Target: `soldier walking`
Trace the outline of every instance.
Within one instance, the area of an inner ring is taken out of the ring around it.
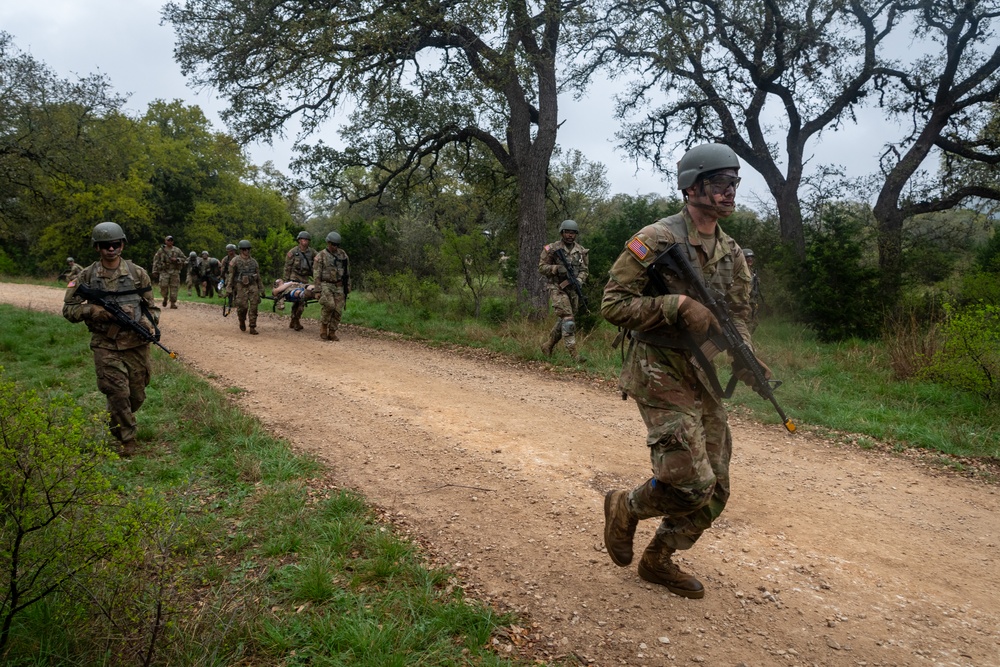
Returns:
[[[174,237],[169,235],[165,237],[164,245],[154,254],[152,270],[153,279],[159,282],[163,306],[167,306],[168,300],[172,309],[177,309],[176,303],[178,296],[181,271],[184,265],[185,261],[183,252],[174,245]]]
[[[77,290],[81,285],[97,291],[101,297],[112,300],[138,324],[152,332],[159,321],[160,310],[153,297],[150,277],[143,268],[121,257],[127,238],[122,228],[114,222],[101,222],[92,231],[92,241],[100,259],[83,269],[77,279],[68,284],[64,299],[63,316],[71,322],[85,322],[92,335],[90,346],[93,352],[98,389],[106,396],[111,432],[120,444],[119,451],[124,456],[135,454],[137,426],[135,414],[144,403],[146,389],[151,379],[150,344],[131,329],[123,328],[108,311],[101,306],[85,302]]]
[[[752,350],[748,326],[751,275],[740,247],[717,223],[734,212],[740,165],[736,155],[727,145],[711,144],[693,147],[678,162],[678,185],[686,204],[680,213],[654,222],[634,235],[611,268],[602,303],[602,313],[609,322],[629,330],[631,340],[620,378],[621,389],[635,400],[647,428],[647,444],[652,467],[652,477],[632,490],[612,490],[606,494],[604,539],[609,557],[621,568],[632,562],[634,533],[639,519],[659,518],[660,525],[637,565],[639,577],[686,598],[703,598],[705,591],[702,583],[671,560],[676,551],[689,549],[722,513],[730,494],[729,466],[733,443],[724,407],[701,366],[695,361],[691,345],[709,348],[708,334],[721,328],[712,312],[692,296],[694,289],[653,260],[674,244],[680,244],[695,270],[700,270],[709,288],[724,295],[738,330]],[[735,375],[748,384],[754,383],[751,371],[734,366]],[[766,378],[771,372],[761,363]]]
[[[229,263],[229,272],[226,279],[226,293],[234,295],[234,306],[236,307],[240,331],[247,331],[247,321],[249,318],[249,334],[254,335],[259,334],[256,328],[258,313],[258,307],[264,293],[263,285],[257,261],[250,256],[251,250],[251,243],[247,240],[241,240],[238,244],[239,254]]]
[[[339,340],[336,332],[339,326],[350,288],[349,260],[346,252],[340,247],[341,237],[339,233],[332,231],[326,236],[327,247],[317,254],[313,264],[313,283],[319,294],[319,301],[322,309],[320,326],[321,330],[320,339],[335,341]]]
[[[311,235],[305,231],[300,231],[297,236],[297,245],[287,252],[283,278],[285,282],[291,281],[295,282],[308,283],[311,278],[313,270],[313,262],[317,252],[310,247]],[[289,327],[300,332],[303,328],[299,320],[305,308],[305,300],[293,302]]]
[[[570,267],[580,287],[584,285],[588,275],[589,251],[577,242],[579,227],[574,220],[565,220],[559,225],[560,241],[544,246],[539,261],[539,273],[548,280],[548,292],[550,305],[558,318],[546,341],[541,346],[542,351],[547,357],[551,355],[556,344],[562,339],[570,356],[576,361],[584,361],[578,353],[575,336],[576,327],[575,318],[581,306],[581,300],[569,276]]]

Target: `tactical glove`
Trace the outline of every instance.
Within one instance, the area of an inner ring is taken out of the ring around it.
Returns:
[[[756,391],[760,388],[755,385],[753,373],[748,369],[741,366],[737,366],[734,362],[733,369],[733,374],[741,381]],[[765,380],[772,378],[772,373],[765,363],[755,357],[762,369]]]
[[[90,305],[90,309],[88,319],[92,322],[98,323],[99,322],[110,322],[115,320],[115,318],[112,314],[102,307],[93,305]]]
[[[691,332],[702,336],[709,335],[710,332],[721,332],[721,328],[718,321],[709,309],[699,302],[689,297],[685,297],[678,308],[678,313],[684,321],[687,328]]]
[[[567,268],[564,265],[560,264],[556,266],[556,274],[561,277],[566,277],[568,274]]]

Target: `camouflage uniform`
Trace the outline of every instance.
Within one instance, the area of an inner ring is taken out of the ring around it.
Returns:
[[[256,333],[256,326],[258,314],[258,307],[264,290],[257,261],[251,257],[243,257],[239,255],[232,259],[229,265],[229,272],[226,278],[226,286],[227,294],[234,294],[234,304],[236,308],[241,330],[245,330],[248,318],[251,333]]]
[[[580,304],[579,296],[564,274],[560,276],[559,269],[563,264],[556,257],[557,250],[564,250],[570,264],[574,270],[581,287],[585,284],[589,270],[589,251],[578,242],[568,245],[561,239],[544,247],[539,258],[539,273],[547,279],[549,302],[558,319],[550,333],[548,342],[542,347],[550,352],[561,338],[572,357],[577,358],[575,332],[575,316],[579,310]]]
[[[287,252],[284,268],[283,280],[287,282],[291,281],[305,283],[310,283],[313,271],[313,262],[317,253],[311,246],[303,250],[297,245]],[[293,303],[289,327],[298,330],[303,328],[299,322],[306,305],[304,300]]]
[[[609,322],[631,330],[631,340],[620,378],[621,390],[635,399],[646,426],[653,477],[627,494],[627,507],[637,519],[663,517],[652,544],[669,551],[689,549],[722,512],[730,494],[729,471],[732,444],[726,411],[692,356],[683,346],[687,333],[678,312],[678,295],[691,295],[688,286],[666,270],[660,272],[671,293],[657,296],[645,269],[672,243],[683,243],[693,266],[700,269],[709,288],[724,294],[742,336],[749,344],[750,336],[745,323],[749,316],[750,272],[738,244],[716,226],[714,250],[710,258],[686,208],[681,213],[658,221],[637,232],[611,268],[602,303],[602,313]]]
[[[192,287],[196,290],[198,296],[201,297],[201,289],[200,266],[201,262],[198,256],[189,256],[187,260],[186,283],[188,296],[192,296]]]
[[[201,275],[204,286],[204,291],[203,296],[210,298],[214,296],[218,281],[221,276],[221,264],[219,260],[213,257],[209,257],[206,259],[202,259]]]
[[[230,264],[237,254],[236,252],[227,250],[227,255],[221,259],[220,266],[220,273],[219,278],[223,281],[224,285],[226,283]],[[220,288],[220,296],[223,295]]]
[[[77,279],[82,272],[84,267],[74,261],[70,265],[64,274],[65,278],[67,282],[71,282]]]
[[[347,253],[336,245],[333,252],[326,248],[319,252],[314,260],[312,281],[319,294],[318,299],[322,309],[321,318],[321,339],[338,341],[336,334],[349,291],[349,261]]]
[[[172,308],[176,308],[176,303],[178,296],[181,271],[185,264],[186,258],[183,252],[175,246],[171,247],[164,245],[154,254],[152,270],[153,275],[158,277],[163,306],[167,306],[168,298]]]
[[[106,396],[112,434],[124,444],[135,440],[137,428],[135,414],[145,401],[145,389],[151,378],[150,345],[131,330],[123,329],[115,322],[95,322],[90,320],[92,309],[101,309],[100,306],[88,304],[76,293],[80,284],[110,293],[124,293],[113,299],[140,324],[152,331],[159,320],[160,310],[153,297],[150,277],[144,269],[123,258],[116,270],[107,269],[98,261],[83,269],[78,279],[69,283],[64,299],[63,316],[72,323],[84,321],[92,334],[90,346],[93,350],[98,389]]]

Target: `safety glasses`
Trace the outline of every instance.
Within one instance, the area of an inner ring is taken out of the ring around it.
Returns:
[[[123,246],[123,241],[109,241],[107,242],[98,242],[98,247],[102,250],[109,250],[118,249]]]
[[[735,176],[719,174],[704,180],[711,189],[714,194],[724,194],[730,187],[735,191],[739,186],[742,178]]]

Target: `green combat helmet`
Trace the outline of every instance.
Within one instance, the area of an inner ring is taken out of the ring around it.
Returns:
[[[251,243],[247,240],[241,240],[238,244],[239,249],[250,249],[251,247]]]
[[[233,251],[237,250],[237,246],[234,244],[232,244],[231,243],[226,245],[226,250],[228,251],[232,250]]]
[[[189,254],[189,259],[193,259],[197,257],[197,254],[193,251],[192,250]]]
[[[296,240],[306,239],[307,240],[311,240],[311,235],[309,232],[305,231],[300,231],[297,236]]]
[[[579,233],[579,227],[577,223],[573,220],[567,219],[560,224],[559,229],[560,234],[565,231],[569,231]]]
[[[127,242],[127,238],[125,233],[121,226],[114,222],[106,221],[96,225],[92,233],[92,243],[96,244],[102,242],[120,241]]]
[[[683,191],[693,186],[702,174],[728,168],[739,170],[741,164],[736,154],[730,147],[720,144],[705,144],[692,148],[683,155],[677,165],[677,188]]]
[[[326,243],[332,243],[336,245],[341,245],[341,235],[335,231],[331,231],[326,237]]]

